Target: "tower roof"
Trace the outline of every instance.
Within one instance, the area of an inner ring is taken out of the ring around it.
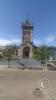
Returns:
[[[22,27],[31,27],[33,30],[33,24],[28,20],[30,19],[26,19],[24,23],[22,23]]]
[[[30,21],[28,20],[30,19],[26,19],[24,25],[31,25]]]

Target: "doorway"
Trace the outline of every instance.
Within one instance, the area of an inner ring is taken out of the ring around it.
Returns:
[[[24,47],[23,52],[23,58],[29,58],[30,48],[31,47],[26,46],[28,47]]]

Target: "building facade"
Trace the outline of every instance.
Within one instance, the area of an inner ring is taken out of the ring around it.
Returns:
[[[22,42],[18,49],[17,48],[16,53],[17,57],[22,58],[32,58],[33,54],[33,50],[32,41],[33,30],[33,26],[28,19],[23,23],[22,24]]]

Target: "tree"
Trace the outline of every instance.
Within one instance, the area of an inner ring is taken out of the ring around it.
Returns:
[[[36,47],[37,48],[33,48],[33,58],[37,60],[38,56],[37,58],[38,54],[38,48]]]
[[[5,58],[8,62],[8,69],[10,65],[10,61],[14,58],[15,54],[16,46],[14,45],[9,45],[5,47],[3,54]]]
[[[49,56],[49,51],[47,46],[41,46],[39,51],[40,53],[40,59],[45,60],[47,58],[48,60]]]
[[[43,45],[34,50],[34,57],[42,62],[45,62],[47,58],[47,61],[49,59],[49,55],[50,51],[47,46]]]
[[[3,54],[5,58],[8,62],[8,67],[9,69],[9,64],[12,58],[12,55],[10,50],[8,49],[9,50],[4,50],[4,53]]]

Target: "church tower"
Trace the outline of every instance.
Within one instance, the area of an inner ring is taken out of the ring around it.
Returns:
[[[30,59],[31,57],[32,59],[33,49],[32,51],[33,46],[32,41],[33,30],[33,26],[27,18],[27,21],[26,19],[24,23],[22,23],[22,27],[21,25],[22,29],[22,42],[18,49],[17,50],[16,54],[17,56],[17,57]]]
[[[22,53],[23,52],[22,54],[23,58],[32,58],[32,36],[33,30],[33,26],[28,19],[23,23],[22,24],[22,39],[23,49]]]
[[[32,36],[33,26],[28,19],[23,23],[22,24],[22,28],[23,32],[22,36],[23,34],[22,43],[24,43],[28,42],[32,43]]]

